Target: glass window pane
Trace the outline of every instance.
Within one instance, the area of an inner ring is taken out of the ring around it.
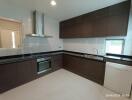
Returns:
[[[21,39],[22,31],[21,33],[22,29],[21,31],[22,27],[22,23],[20,22],[12,21],[4,19],[0,19],[0,48],[19,48],[21,45]]]
[[[106,40],[106,53],[118,54],[122,54],[123,48],[124,40]]]

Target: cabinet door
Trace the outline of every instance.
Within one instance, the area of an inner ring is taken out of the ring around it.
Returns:
[[[28,60],[30,61],[25,61],[18,63],[17,64],[17,71],[18,81],[19,85],[23,84],[27,82],[31,81],[36,78],[37,72],[37,65],[36,60]]]
[[[68,70],[75,73],[80,75],[81,74],[82,76],[82,68],[83,64],[82,66],[82,60],[78,57],[73,56],[65,54],[64,53],[63,60],[63,67]]]
[[[81,27],[80,37],[92,37],[93,35],[93,28],[94,22],[93,24],[93,20],[92,16],[93,18],[92,14],[91,16],[88,14],[84,15],[82,17],[82,24],[79,26]],[[78,28],[78,32],[80,29],[80,28]]]
[[[71,20],[66,20],[68,21],[61,22],[60,25],[60,34],[61,32],[60,37],[62,38],[66,38],[74,36],[72,34],[74,33],[74,29],[73,26],[74,22]]]
[[[60,34],[61,32],[60,37],[63,38],[72,38],[80,36],[82,24],[81,26],[82,22],[82,21],[81,17],[76,17],[78,18],[74,18],[61,22],[60,25]]]
[[[109,14],[108,11],[110,9],[106,8],[104,9],[103,9],[95,11],[94,15],[92,16],[94,16],[93,19],[94,17],[93,24],[94,22],[93,29],[93,37],[102,37],[107,35],[108,31],[108,26],[109,22],[108,15]]]
[[[52,56],[51,66],[52,66],[53,71],[57,70],[61,68],[62,68],[63,64],[62,59],[63,59],[63,55],[61,54],[56,55]]]
[[[104,18],[96,19],[94,22],[94,28],[93,37],[101,37],[105,36],[109,33],[108,28],[109,21],[108,17],[102,17]]]
[[[17,65],[14,63],[12,64],[0,65],[0,93],[3,92],[4,92],[17,86],[17,72],[16,68],[17,70]]]
[[[107,36],[125,36],[127,35],[128,23],[129,18],[130,6],[131,2],[130,4],[130,0],[126,1],[128,2],[125,2],[115,5],[111,7],[109,7],[109,12],[108,10],[109,16],[109,23],[108,21],[109,25],[108,27],[109,29],[109,34],[108,32]]]
[[[83,69],[84,77],[85,77],[93,81],[102,85],[104,84],[105,69],[105,63],[103,62],[97,61],[86,59],[82,59],[83,63]]]
[[[110,16],[109,19],[108,24],[109,22],[108,27],[108,31],[107,36],[126,36],[127,35],[128,21],[128,16],[124,15],[117,15],[115,16]]]

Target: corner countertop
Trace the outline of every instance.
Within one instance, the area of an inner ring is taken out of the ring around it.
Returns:
[[[98,61],[104,62],[109,61],[120,63],[126,64],[128,65],[132,65],[132,59],[124,57],[113,56],[109,55],[103,56],[105,55],[96,55],[84,53],[78,52],[68,51],[64,50],[60,50],[58,51],[42,52],[38,53],[26,54],[19,55],[9,56],[0,57],[0,64],[4,64],[13,63],[21,61],[29,60],[33,59],[37,59],[37,58],[46,56],[50,56],[58,54],[67,54],[75,56],[80,57],[87,59]]]
[[[88,59],[99,61],[104,62],[112,62],[121,64],[128,65],[132,66],[132,56],[128,56],[122,55],[118,56],[120,55],[117,56],[112,54],[113,55],[96,55],[84,53],[69,51],[64,51],[64,54],[69,54],[70,55],[82,57]]]
[[[128,58],[119,57],[111,56],[104,56],[105,58],[117,60],[127,61],[130,62],[128,61],[132,62],[132,59]]]
[[[66,51],[63,53],[66,54],[74,56],[81,57],[87,59],[95,60],[98,61],[105,62],[105,60],[103,56],[100,56],[88,54],[79,53],[81,54],[72,52]]]

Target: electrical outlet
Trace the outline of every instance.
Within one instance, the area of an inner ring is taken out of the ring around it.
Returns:
[[[59,50],[60,49],[63,47],[59,46]]]

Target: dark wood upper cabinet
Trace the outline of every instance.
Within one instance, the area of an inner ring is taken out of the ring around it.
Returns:
[[[98,10],[74,18],[60,22],[60,38],[80,38],[93,37],[97,37],[114,36],[125,36],[127,33],[128,23],[130,8],[130,1],[126,1],[115,5]]]
[[[130,3],[131,5],[130,0],[127,1],[110,7],[107,8],[109,8],[108,25],[107,23],[108,27],[108,31],[107,36],[112,36],[110,35],[115,36],[123,36],[127,35],[128,25],[129,16],[130,10]]]
[[[93,37],[100,37],[107,36],[108,32],[109,34],[109,30],[108,23],[109,23],[108,20],[109,20],[108,17],[103,17],[101,18],[97,18],[94,20],[93,31]],[[111,33],[111,35],[112,35],[112,34]]]
[[[82,29],[83,25],[82,27],[83,23],[82,24],[83,19],[80,17],[78,18],[74,18],[67,21],[65,21],[60,25],[60,29],[64,29],[59,31],[62,33],[68,33],[66,34],[60,34],[60,36],[61,36],[64,37],[62,36],[66,37],[70,37],[76,35],[76,36],[80,35],[75,33],[77,33],[83,30]],[[74,29],[73,27],[74,25]],[[64,23],[64,24],[63,25],[63,23]]]

